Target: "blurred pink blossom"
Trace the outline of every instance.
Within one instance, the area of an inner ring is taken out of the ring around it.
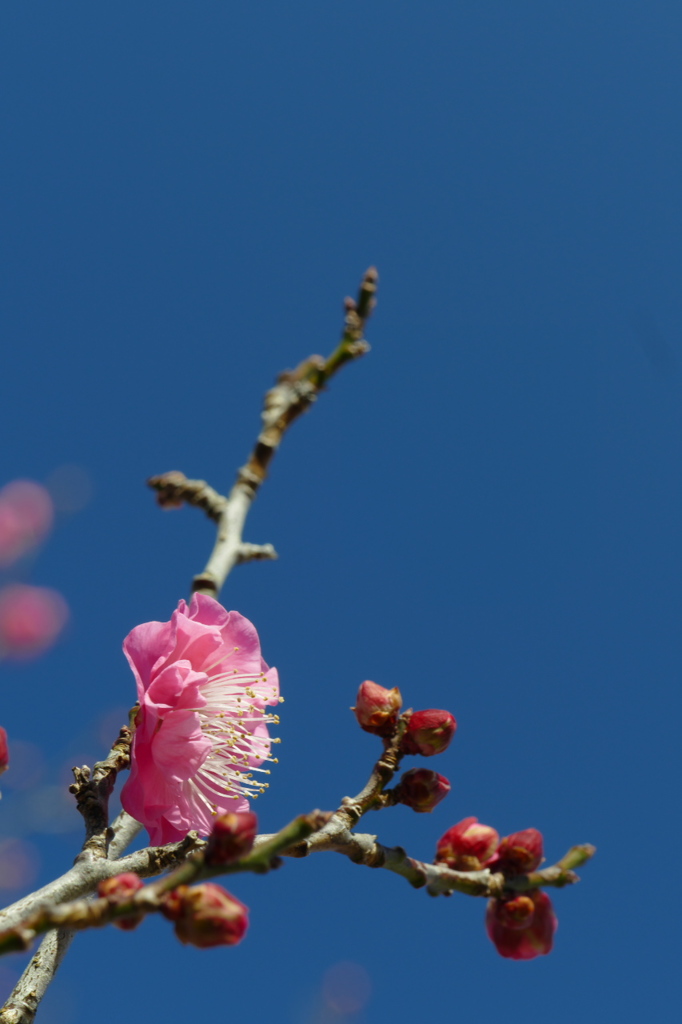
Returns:
[[[134,628],[124,642],[124,651],[136,678],[140,704],[132,750],[131,774],[121,793],[122,806],[148,829],[153,844],[181,840],[192,828],[205,835],[211,832],[216,814],[248,811],[248,800],[264,790],[266,784],[254,781],[253,771],[266,771],[259,766],[270,757],[271,742],[266,724],[278,720],[264,709],[279,702],[278,674],[263,661],[256,627],[239,613],[226,611],[216,600],[204,595],[194,595],[190,607],[181,601],[170,622],[148,622]]]
[[[0,890],[18,891],[24,889],[33,884],[38,875],[40,867],[40,857],[36,846],[32,843],[17,837],[11,836],[0,840]]]
[[[9,767],[9,751],[6,730],[2,727],[0,727],[0,775]]]
[[[40,654],[52,645],[68,620],[68,608],[64,599],[59,593],[50,589],[21,584],[11,584],[0,590],[0,656],[26,658]]]
[[[47,489],[40,484],[29,480],[15,480],[6,485],[0,492],[0,566],[10,565],[37,544],[45,537],[52,525],[54,514],[52,499]]]

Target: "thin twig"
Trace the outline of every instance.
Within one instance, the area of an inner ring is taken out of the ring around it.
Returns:
[[[48,933],[16,985],[0,1013],[0,1023],[5,1024],[31,1024],[35,1017],[39,1005],[47,989],[58,969],[70,945],[75,933],[72,929],[57,929]]]
[[[236,481],[228,497],[224,497],[203,481],[189,480],[179,470],[150,478],[149,484],[157,493],[158,502],[167,507],[176,507],[184,502],[203,508],[210,517],[218,523],[217,539],[205,569],[193,579],[192,591],[217,597],[227,577],[235,565],[255,559],[270,559],[278,557],[272,545],[254,545],[243,542],[243,530],[247,515],[259,489],[266,478],[269,466],[287,430],[313,403],[326,384],[342,366],[366,353],[369,347],[363,336],[364,326],[374,307],[378,276],[375,268],[370,268],[364,276],[357,300],[346,299],[344,331],[339,345],[329,357],[312,356],[299,365],[296,370],[281,374],[275,386],[265,396],[261,430],[247,463],[239,470]]]
[[[130,764],[130,752],[133,730],[130,726],[123,726],[107,757],[102,761],[95,764],[92,770],[87,766],[73,768],[75,782],[68,788],[75,795],[78,809],[83,816],[86,828],[86,837],[78,859],[82,860],[91,857],[97,859],[107,857],[109,841],[114,837],[109,827],[109,799],[114,788],[118,772],[128,768]],[[130,718],[133,723],[136,708],[132,710]]]
[[[104,925],[121,917],[126,917],[139,912],[143,914],[156,912],[162,908],[165,896],[179,886],[201,881],[220,875],[241,872],[264,873],[279,865],[279,855],[290,846],[296,845],[326,822],[328,815],[322,812],[315,811],[307,815],[301,815],[275,835],[261,843],[244,857],[231,863],[214,866],[206,863],[203,848],[187,857],[187,847],[183,852],[183,861],[162,879],[140,890],[126,903],[115,903],[104,898],[94,899],[82,899],[56,905],[44,904],[15,925],[0,932],[0,953],[28,949],[37,936],[51,929],[69,928],[79,930]],[[22,981],[40,968],[40,950],[35,956]],[[126,867],[125,860],[131,860],[138,855],[133,854],[130,858],[117,862],[117,875]],[[146,852],[151,862],[159,852],[150,848]],[[156,874],[158,862],[152,867]]]
[[[123,726],[107,757],[94,765],[92,771],[86,766],[73,769],[76,782],[69,789],[76,796],[77,806],[84,818],[86,833],[84,843],[73,868],[59,879],[4,911],[0,918],[5,927],[12,917],[23,916],[39,907],[44,899],[55,898],[55,890],[60,891],[62,901],[69,892],[71,897],[92,891],[97,883],[93,877],[93,866],[111,863],[108,858],[117,856],[134,837],[141,826],[124,812],[117,819],[118,833],[109,827],[108,803],[119,771],[129,767],[135,708],[130,713],[130,726]],[[75,935],[73,929],[62,927],[49,931],[25,969],[0,1014],[1,1024],[31,1024],[41,1001]],[[110,841],[117,838],[119,842],[110,855]],[[118,873],[121,868],[114,868],[111,873]]]

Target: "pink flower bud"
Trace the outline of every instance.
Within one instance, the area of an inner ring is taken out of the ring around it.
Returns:
[[[451,786],[447,778],[429,769],[412,769],[403,775],[396,790],[398,801],[410,807],[416,812],[431,812],[436,805],[450,793]]]
[[[248,926],[248,908],[224,889],[212,882],[192,887],[181,885],[166,896],[162,913],[175,923],[175,933],[181,942],[203,948],[225,945],[231,946],[239,943],[244,936]]]
[[[513,875],[532,872],[543,862],[543,836],[535,827],[525,830],[514,833],[504,838],[500,844],[495,862],[495,870],[502,872],[507,875]]]
[[[402,746],[403,753],[426,756],[431,756],[445,750],[448,746],[455,733],[457,726],[454,716],[446,710],[429,709],[416,712],[411,716],[408,727],[403,739]]]
[[[258,827],[257,816],[251,812],[244,812],[238,813],[228,812],[216,818],[214,824],[205,853],[205,863],[210,866],[221,865],[240,858],[248,853],[252,848]]]
[[[464,871],[479,870],[488,862],[498,848],[499,836],[496,830],[490,826],[479,824],[476,817],[467,817],[451,828],[442,836],[437,845],[436,862],[441,862],[456,870]]]
[[[364,681],[358,691],[354,711],[359,724],[363,730],[382,736],[389,735],[395,726],[398,714],[402,706],[402,698],[398,688],[387,689],[371,681]]]
[[[490,899],[486,916],[486,927],[488,935],[499,953],[504,957],[519,960],[526,960],[550,953],[553,945],[553,938],[558,923],[549,897],[542,890],[533,890],[527,894],[508,900]]]
[[[41,541],[50,529],[53,519],[53,502],[46,488],[39,484],[28,480],[15,480],[4,487],[0,493],[0,565],[9,565]]]
[[[124,873],[118,876],[102,880],[98,884],[97,891],[99,896],[105,899],[114,906],[130,902],[138,891],[144,886],[142,881],[135,873]],[[143,912],[139,912],[113,920],[113,924],[122,930],[132,930],[141,922],[144,916]]]
[[[9,767],[9,751],[6,730],[2,727],[0,727],[0,775]]]
[[[0,654],[18,658],[30,657],[43,652],[54,642],[68,619],[68,608],[62,596],[53,590],[21,584],[6,586],[0,593]]]
[[[514,930],[524,929],[530,925],[535,912],[535,905],[531,897],[524,895],[520,895],[512,899],[504,901],[498,901],[499,905],[496,909],[496,917],[505,927]]]

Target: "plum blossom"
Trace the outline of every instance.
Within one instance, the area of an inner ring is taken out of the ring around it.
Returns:
[[[182,600],[169,622],[148,622],[133,628],[122,646],[136,679],[139,703],[131,755],[131,774],[120,795],[123,808],[146,827],[154,844],[178,841],[193,829],[205,835],[211,833],[216,815],[248,811],[248,800],[263,792],[267,783],[255,780],[253,772],[270,773],[260,765],[273,759],[267,725],[279,719],[264,709],[279,702],[278,670],[269,668],[262,658],[258,635],[252,623],[235,611],[229,612],[210,596],[195,594],[189,607]]]

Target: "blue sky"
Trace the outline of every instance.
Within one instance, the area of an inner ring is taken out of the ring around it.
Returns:
[[[280,668],[284,696],[280,766],[257,810],[267,832],[310,807],[332,807],[363,784],[377,750],[347,710],[363,678],[400,687],[409,706],[450,708],[460,722],[457,737],[437,766],[454,785],[450,798],[428,817],[400,807],[368,819],[367,829],[427,860],[444,829],[471,814],[505,832],[536,825],[553,860],[575,841],[600,848],[577,888],[555,894],[560,926],[553,955],[526,965],[499,959],[483,933],[483,902],[465,898],[430,900],[395,877],[320,855],[232,887],[252,909],[252,931],[240,948],[206,953],[180,947],[162,920],[131,934],[107,931],[80,936],[41,1012],[44,1024],[82,1024],[93,1002],[125,992],[132,1020],[255,1014],[293,1024],[372,1024],[447,1015],[516,1022],[673,1019],[677,895],[651,885],[651,874],[678,847],[677,785],[680,652],[680,298],[682,13],[671,1],[413,3],[121,2],[114,5],[6,3],[0,13],[0,111],[3,151],[1,482],[21,475],[44,481],[64,463],[84,468],[93,500],[61,522],[41,551],[11,576],[61,589],[73,610],[69,631],[53,652],[31,665],[3,666],[3,723],[12,737],[43,750],[43,768],[3,782],[0,833],[29,844],[41,881],[68,867],[80,843],[78,816],[48,814],[73,765],[99,758],[135,690],[119,645],[134,624],[168,617],[210,549],[213,530],[197,511],[161,513],[143,484],[148,475],[176,468],[226,489],[255,437],[262,394],[279,371],[336,344],[343,300],[371,262],[381,273],[379,306],[367,332],[373,352],[341,374],[287,438],[248,522],[248,540],[275,543],[281,560],[237,569],[222,598],[257,623],[267,660]],[[343,1017],[324,1007],[323,981],[344,961],[367,973],[371,989],[362,1011]],[[5,988],[19,958],[0,965]]]

